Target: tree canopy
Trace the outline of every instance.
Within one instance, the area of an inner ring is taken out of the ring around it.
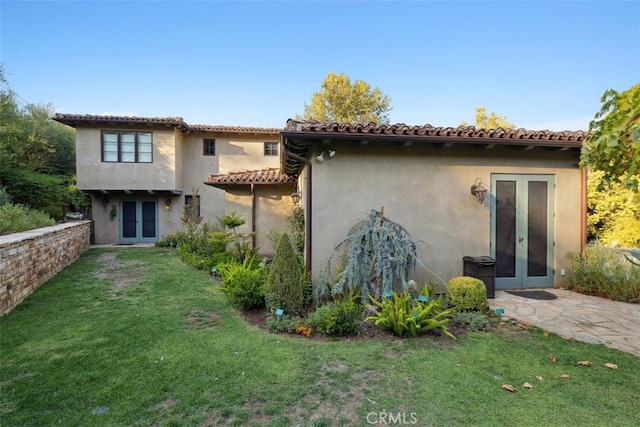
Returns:
[[[303,120],[316,120],[326,122],[338,122],[363,123],[374,122],[378,124],[389,124],[388,114],[391,109],[390,98],[377,87],[373,88],[366,82],[361,80],[356,80],[352,83],[350,78],[344,73],[338,74],[330,72],[325,78],[319,91],[313,94],[309,106],[305,102]]]
[[[506,116],[499,116],[494,112],[490,112],[487,116],[486,107],[480,106],[476,108],[475,122],[474,126],[478,128],[487,129],[495,129],[499,128],[508,129],[512,129],[516,127],[508,121]],[[461,122],[461,126],[468,126],[469,124],[465,121]]]
[[[582,145],[581,166],[589,166],[594,169],[603,171],[605,180],[609,182],[622,181],[630,188],[638,190],[640,182],[640,82],[627,90],[620,93],[612,89],[606,90],[601,98],[602,107],[589,124],[590,135]]]

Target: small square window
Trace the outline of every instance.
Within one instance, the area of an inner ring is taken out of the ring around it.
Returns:
[[[215,139],[203,139],[203,155],[206,156],[215,156]]]
[[[278,143],[272,142],[265,142],[264,145],[264,155],[267,156],[277,156],[278,154]]]

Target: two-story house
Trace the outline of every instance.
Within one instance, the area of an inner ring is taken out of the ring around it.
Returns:
[[[197,189],[201,216],[212,225],[217,224],[217,218],[227,212],[235,211],[247,219],[243,231],[258,231],[254,244],[264,253],[272,253],[272,246],[266,234],[272,227],[284,232],[286,228],[286,215],[292,207],[291,195],[295,185],[295,180],[280,173],[279,129],[226,126],[188,125],[181,117],[157,118],[57,114],[54,120],[76,128],[77,187],[81,191],[91,195],[95,244],[123,244],[141,242],[154,242],[182,228],[183,205],[193,203],[193,191]]]
[[[189,125],[180,118],[115,117],[57,114],[56,120],[76,128],[78,188],[92,196],[96,243],[153,242],[182,228],[183,205],[193,203],[193,188],[199,188],[201,216],[212,225],[225,212],[238,211],[247,221],[244,231],[257,231],[255,245],[263,255],[274,253],[267,235],[270,230],[285,231],[294,193],[299,193],[305,214],[305,261],[313,277],[325,280],[323,272],[334,248],[371,209],[383,210],[393,220],[403,225],[420,245],[418,256],[427,268],[416,272],[416,280],[443,282],[463,273],[463,257],[489,255],[495,259],[495,284],[497,288],[549,287],[561,284],[570,266],[566,254],[579,251],[586,241],[586,173],[579,165],[580,147],[587,133],[539,131],[520,129],[477,129],[473,127],[449,127],[303,122],[289,121],[284,129]]]

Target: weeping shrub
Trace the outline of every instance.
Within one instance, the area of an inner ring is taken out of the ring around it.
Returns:
[[[399,282],[403,289],[407,289],[409,274],[419,262],[417,256],[417,245],[406,230],[400,225],[384,217],[383,212],[371,210],[368,215],[351,229],[348,236],[342,240],[335,246],[326,266],[324,273],[325,280],[331,282],[331,262],[333,257],[344,248],[346,260],[344,267],[337,282],[330,286],[332,296],[346,292],[351,293],[360,287],[363,301],[368,301],[370,293],[376,300],[386,292],[392,291],[395,283]],[[319,287],[317,292],[323,292],[325,288]]]

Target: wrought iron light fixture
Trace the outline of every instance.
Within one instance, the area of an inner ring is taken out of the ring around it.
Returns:
[[[165,201],[165,208],[166,210],[170,210],[172,205],[172,200],[171,198],[167,198]]]
[[[102,206],[106,208],[109,203],[109,198],[107,196],[103,196],[101,202],[102,202]]]
[[[293,191],[291,195],[292,200],[295,205],[296,205],[300,202],[301,198],[301,195],[297,187],[298,186],[294,187]]]
[[[471,187],[471,194],[475,196],[480,204],[483,204],[485,198],[488,191],[488,187],[484,184],[480,178],[476,178],[475,182],[474,183]]]

